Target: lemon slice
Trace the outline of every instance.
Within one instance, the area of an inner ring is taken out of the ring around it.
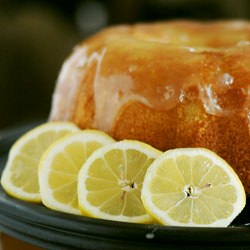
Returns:
[[[106,134],[102,132],[93,130],[84,130],[84,131],[72,134],[61,139],[51,145],[42,156],[39,166],[39,182],[42,201],[45,206],[52,209],[69,213],[80,214],[80,211],[78,206],[77,189],[78,172],[86,160],[95,150],[108,144],[114,143],[114,140]]]
[[[241,212],[245,205],[246,201],[246,196],[242,184],[233,169],[222,159],[214,153],[206,149],[196,148],[186,148],[184,149],[176,149],[167,151],[154,162],[147,171],[144,181],[142,191],[142,200],[147,211],[157,220],[163,224],[178,226],[215,227],[227,227],[237,215]]]
[[[41,202],[38,181],[38,165],[40,158],[42,154],[47,148],[50,144],[62,137],[72,132],[80,130],[73,124],[66,122],[50,122],[41,125],[31,130],[17,140],[15,144],[11,148],[6,166],[3,172],[1,179],[1,183],[6,192],[12,196],[24,200],[34,202]]]
[[[83,213],[91,217],[120,221],[143,223],[147,223],[152,221],[152,217],[148,215],[143,206],[141,199],[141,189],[145,173],[148,167],[161,152],[146,144],[136,141],[128,140],[124,140],[102,148],[96,151],[86,162],[79,173],[78,182],[78,191],[79,205]]]

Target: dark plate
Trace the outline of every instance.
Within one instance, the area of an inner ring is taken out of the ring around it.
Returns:
[[[250,201],[248,197],[247,205],[243,211],[229,227],[225,228],[192,228],[152,225],[146,225],[118,222],[91,218],[58,212],[48,209],[41,205],[29,203],[15,199],[7,195],[0,186],[0,222],[1,230],[10,235],[35,245],[43,247],[47,249],[76,249],[117,250],[122,249],[131,250],[164,249],[228,249],[250,249],[250,223]],[[7,131],[0,134],[0,174],[2,171],[6,161],[9,148],[16,139],[27,130],[31,128],[34,124]]]

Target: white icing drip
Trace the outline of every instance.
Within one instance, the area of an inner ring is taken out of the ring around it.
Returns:
[[[233,106],[228,105],[223,107],[222,108],[223,102],[223,98],[222,101],[222,105],[219,104],[219,101],[221,101],[220,96],[219,98],[218,94],[223,93],[223,89],[224,87],[226,92],[226,90],[228,90],[230,85],[233,84],[233,78],[226,76],[226,79],[224,83],[222,90],[219,91],[214,88],[216,87],[212,85],[214,84],[199,85],[199,93],[204,107],[207,113],[212,115],[221,116],[227,116],[234,113],[237,109]],[[245,100],[243,108],[241,108],[241,111],[239,109],[238,112],[241,112],[243,116],[246,118],[250,109],[250,87],[248,87],[248,92],[245,91],[244,88],[239,89],[239,93],[242,92],[242,94],[246,95],[246,100]]]
[[[79,85],[82,81],[80,80],[83,79],[85,74],[85,65],[87,61],[87,47],[76,47],[74,53],[67,59],[63,65],[56,85],[56,89],[54,93],[51,112],[50,117],[56,120],[69,120],[72,112],[72,109],[74,105],[76,96]]]
[[[131,101],[138,101],[150,107],[151,106],[147,99],[140,95],[133,93],[133,87],[134,85],[132,77],[128,75],[111,75],[107,78],[103,77],[100,77],[96,80],[94,85],[95,91],[95,97],[94,95],[95,103],[95,119],[94,117],[95,124],[94,126],[107,132],[111,129],[113,123],[122,106]]]
[[[200,97],[203,103],[203,105],[207,113],[214,115],[221,115],[223,114],[223,110],[218,103],[218,102],[213,90],[212,89],[212,84],[206,84],[208,85],[200,86],[199,85]]]

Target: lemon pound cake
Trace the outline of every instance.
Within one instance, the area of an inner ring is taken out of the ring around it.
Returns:
[[[112,27],[96,34],[77,46],[62,67],[54,94],[50,119],[59,121],[63,120],[72,121],[82,128],[93,128],[103,130],[117,140],[125,139],[136,139],[147,143],[161,150],[184,147],[203,147],[213,150],[226,160],[236,171],[244,185],[246,192],[250,194],[250,23],[242,21],[199,22],[179,21]]]

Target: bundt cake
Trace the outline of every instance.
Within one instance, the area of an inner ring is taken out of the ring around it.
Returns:
[[[183,147],[205,147],[216,152],[234,167],[244,185],[246,192],[250,194],[250,23],[242,21],[199,22],[179,21],[112,27],[96,34],[77,46],[62,67],[54,94],[50,120],[68,120],[72,121],[82,128],[96,128],[106,132],[119,141],[124,138],[141,140],[161,150]]]

